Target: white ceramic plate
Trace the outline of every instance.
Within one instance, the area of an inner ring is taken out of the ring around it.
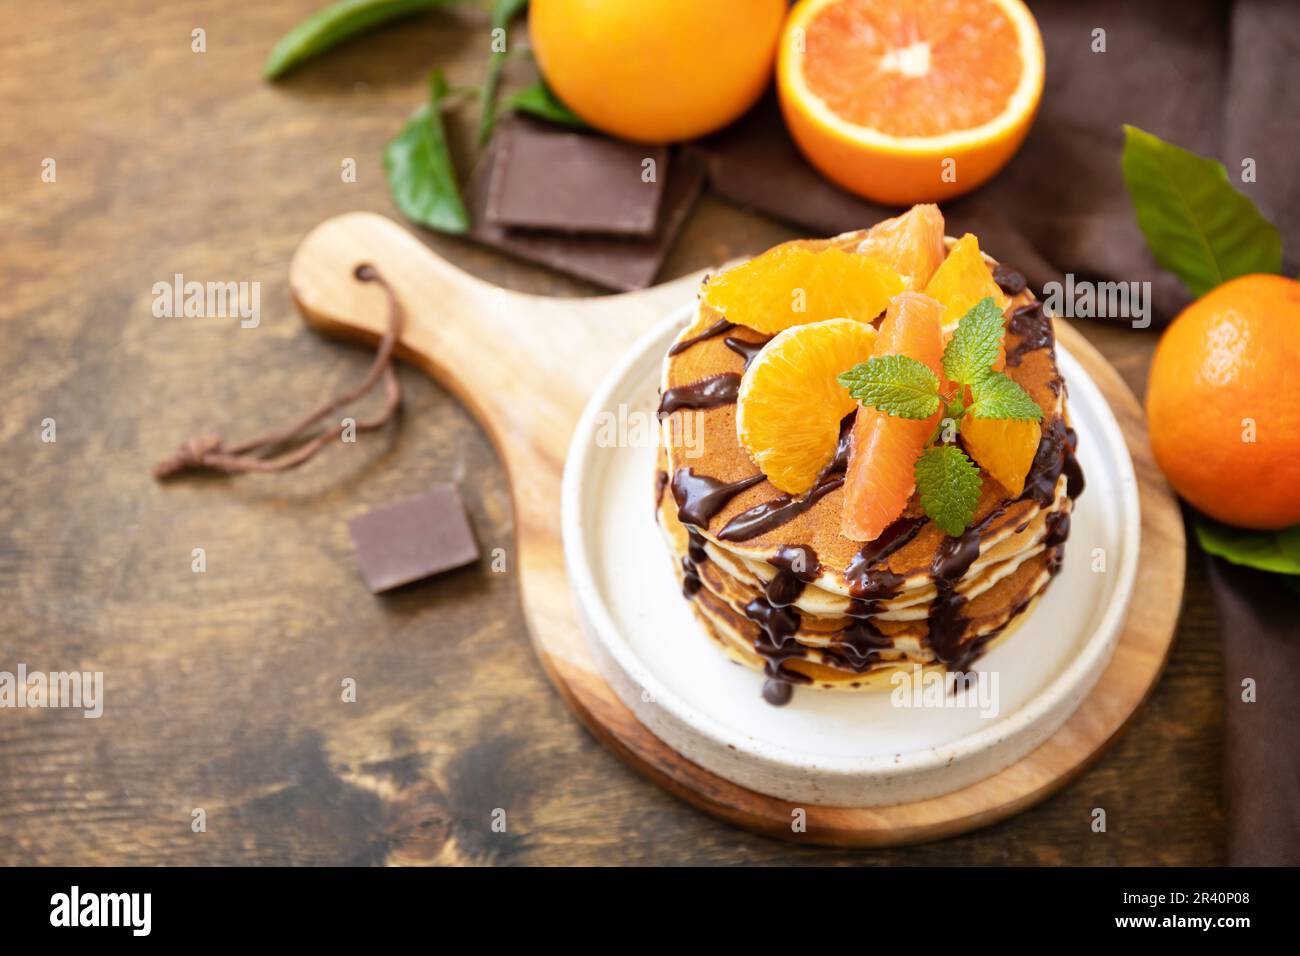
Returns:
[[[1058,342],[1057,361],[1069,388],[1069,408],[1087,488],[1075,506],[1062,569],[1020,628],[973,665],[997,707],[899,707],[889,690],[856,694],[796,688],[791,703],[778,709],[761,700],[762,675],[732,663],[698,624],[682,593],[652,507],[658,429],[652,426],[663,356],[693,309],[685,306],[634,346],[602,383],[582,414],[566,460],[562,497],[564,550],[580,618],[601,671],[622,700],[655,735],[699,765],[742,786],[793,802],[860,807],[882,806],[939,796],[991,776],[1024,756],[1054,733],[1089,693],[1108,661],[1122,627],[1136,572],[1140,529],[1137,481],[1119,426],[1095,383]]]

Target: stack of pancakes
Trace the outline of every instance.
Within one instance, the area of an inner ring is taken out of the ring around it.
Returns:
[[[962,670],[1024,616],[1060,567],[1073,501],[1083,486],[1067,418],[1066,389],[1056,365],[1052,321],[1016,274],[997,270],[1004,289],[1010,295],[1006,371],[1044,410],[1041,442],[1021,495],[1013,499],[987,472],[981,472],[983,490],[972,524],[960,537],[947,536],[925,516],[915,495],[901,518],[876,540],[863,545],[839,534],[851,415],[843,422],[840,451],[805,496],[784,495],[764,478],[737,439],[735,398],[741,374],[769,337],[725,321],[702,302],[693,321],[679,335],[664,362],[660,411],[662,438],[656,487],[656,514],[674,555],[684,591],[708,634],[736,661],[767,673],[766,697],[780,704],[794,683],[839,690],[887,686],[889,672],[916,664]]]

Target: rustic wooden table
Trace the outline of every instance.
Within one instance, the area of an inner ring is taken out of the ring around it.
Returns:
[[[483,550],[512,547],[509,488],[486,440],[466,411],[422,374],[402,369],[406,400],[401,426],[335,451],[293,475],[153,483],[148,467],[194,430],[209,427],[236,439],[280,423],[362,373],[370,356],[310,334],[291,308],[285,275],[294,245],[319,220],[366,208],[394,215],[381,168],[382,147],[422,98],[427,70],[441,64],[453,82],[478,83],[489,38],[486,14],[474,8],[416,19],[334,52],[277,87],[261,82],[258,69],[273,40],[320,1],[156,4],[128,1],[0,7],[1,267],[5,276],[0,363],[0,670],[102,670],[106,687],[101,720],[70,710],[0,710],[0,864],[327,864],[394,863],[605,864],[870,863],[1202,864],[1223,862],[1220,671],[1214,614],[1195,553],[1179,635],[1166,675],[1143,712],[1089,773],[1048,802],[998,826],[938,844],[871,852],[833,851],[754,837],[705,817],[643,780],[588,736],[550,688],[529,648],[512,579],[484,564],[376,599],[361,586],[345,519],[447,480],[462,485]],[[668,278],[788,239],[789,230],[706,197],[697,208],[664,273]],[[152,285],[181,273],[189,280],[261,282],[262,321],[256,329],[222,318],[154,318]],[[453,239],[425,233],[427,243],[463,268],[505,286],[562,296],[595,291]],[[1141,395],[1154,336],[1080,325]],[[465,108],[453,125],[463,159],[475,112]],[[1107,810],[1107,833],[1090,828],[1095,807]],[[342,181],[341,163],[356,159],[357,182]],[[206,53],[191,51],[194,29],[206,30]],[[356,680],[356,703],[341,700],[344,679]],[[192,571],[193,548],[205,549],[206,572]],[[57,441],[41,441],[43,420],[54,419]],[[55,159],[56,181],[42,181],[44,159]],[[505,810],[505,833],[492,828],[496,810]]]

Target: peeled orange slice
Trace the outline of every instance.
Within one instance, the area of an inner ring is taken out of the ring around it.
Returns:
[[[976,418],[969,413],[963,416],[960,426],[962,443],[974,460],[1015,498],[1023,491],[1025,479],[1032,464],[1041,440],[1041,429],[1038,421]]]
[[[760,352],[743,376],[739,389],[736,422],[739,441],[770,482],[783,492],[796,495],[806,492],[834,456],[838,442],[840,422],[857,404],[836,379],[839,373],[870,357],[877,335],[872,325],[847,319],[832,319],[793,327],[778,334]]]
[[[730,321],[769,335],[794,326],[845,317],[866,323],[874,320],[887,306],[891,297],[903,290],[903,281],[894,270],[876,259],[850,253],[822,241],[798,240],[777,246],[747,262],[711,278],[705,288],[703,302]]]
[[[1000,309],[1005,309],[1010,301],[994,281],[991,270],[984,260],[976,237],[968,232],[957,242],[924,288],[925,294],[938,300],[944,305],[942,321],[946,331],[950,331],[973,306],[985,297],[993,296]]]
[[[855,248],[858,253],[885,263],[900,275],[907,290],[921,291],[945,257],[944,220],[939,208],[932,204],[916,205],[903,215],[879,222],[868,231]]]
[[[1043,90],[1044,54],[1037,24],[1022,0],[802,0],[788,16],[778,54],[777,84],[782,108],[794,139],[811,163],[830,179],[871,200],[898,205],[941,200],[965,193],[990,179],[1016,152],[1030,127]]]
[[[914,464],[929,441],[942,414],[942,409],[927,419],[914,420],[891,416],[871,406],[862,406],[856,413],[844,490],[841,534],[855,541],[872,541],[903,513],[915,489]],[[942,378],[943,335],[940,322],[941,304],[923,294],[908,292],[894,298],[880,326],[872,355],[905,355],[922,362]]]

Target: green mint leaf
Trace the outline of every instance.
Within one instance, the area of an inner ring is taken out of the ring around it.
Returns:
[[[401,132],[385,149],[384,165],[393,200],[403,214],[412,220],[435,230],[452,233],[463,233],[469,228],[469,218],[462,201],[441,115],[442,102],[451,90],[439,70],[430,76],[430,103],[416,111]]]
[[[478,135],[478,143],[481,147],[486,144],[491,134],[498,113],[496,98],[502,70],[510,51],[493,49],[489,56],[485,80],[481,90]],[[496,0],[492,9],[491,22],[494,39],[499,28],[508,39],[508,26],[527,6],[528,0]]]
[[[1031,420],[1041,420],[1044,414],[1042,409],[1020,385],[1002,372],[989,371],[972,385],[973,402],[969,410],[976,418]]]
[[[275,80],[301,64],[354,37],[397,19],[447,5],[453,0],[342,0],[304,19],[276,43],[262,69],[265,79]]]
[[[511,109],[527,113],[552,122],[577,128],[587,128],[587,124],[560,101],[544,83],[540,82],[508,97],[500,103],[500,109]]]
[[[918,459],[913,470],[922,506],[928,516],[947,534],[953,536],[959,535],[969,526],[980,498],[981,482],[977,466],[958,448],[952,445],[939,445],[928,448]]]
[[[979,301],[963,316],[944,350],[943,367],[948,380],[963,385],[970,385],[987,372],[998,357],[1005,329],[1003,315],[992,296]]]
[[[1177,275],[1194,295],[1199,296],[1229,279],[1252,273],[1278,273],[1281,269],[1281,240],[1277,229],[1263,217],[1251,201],[1231,186],[1224,165],[1180,148],[1138,128],[1126,124],[1122,171],[1140,226],[1159,265]]]
[[[1193,523],[1198,540],[1203,550],[1233,563],[1270,572],[1300,576],[1300,524],[1277,531],[1254,531],[1228,526],[1196,513]]]
[[[863,404],[873,406],[888,414],[909,419],[924,419],[934,414],[941,407],[938,394],[939,380],[931,369],[918,360],[902,355],[874,356],[838,376],[837,381],[849,390],[853,398]]]

